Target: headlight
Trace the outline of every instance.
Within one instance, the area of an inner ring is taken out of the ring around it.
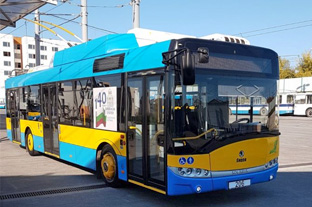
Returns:
[[[276,158],[269,161],[269,162],[265,164],[265,169],[268,169],[277,165],[278,163],[278,158]]]
[[[211,174],[209,170],[197,168],[184,168],[178,167],[180,168],[174,167],[168,167],[176,174],[185,177],[195,177],[200,178],[211,177]]]

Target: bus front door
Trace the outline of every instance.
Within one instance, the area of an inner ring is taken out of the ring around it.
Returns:
[[[129,177],[129,181],[134,180],[148,186],[154,187],[158,189],[165,190],[165,161],[164,138],[164,81],[162,75],[152,75],[154,76],[136,77],[132,77],[128,78],[128,96],[128,147]]]
[[[10,109],[11,127],[12,133],[12,140],[17,142],[21,142],[20,122],[19,119],[19,90],[10,90],[9,93],[10,97],[9,98],[9,106],[8,106]]]
[[[56,85],[52,84],[54,85],[43,85],[42,88],[42,110],[43,124],[44,146],[45,152],[50,153],[54,155],[59,155],[59,146],[58,131],[57,106],[57,102]]]

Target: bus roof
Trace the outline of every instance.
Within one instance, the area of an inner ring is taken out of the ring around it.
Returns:
[[[6,88],[20,87],[30,85],[41,84],[60,81],[104,75],[105,74],[113,74],[134,71],[138,71],[144,69],[160,68],[165,66],[162,62],[162,53],[168,51],[170,44],[170,40],[147,46],[139,47],[134,34],[113,34],[98,38],[82,44],[57,52],[54,57],[53,68],[34,72],[10,78],[6,80]],[[122,69],[111,70],[93,73],[94,60],[120,54],[124,54],[124,61]]]

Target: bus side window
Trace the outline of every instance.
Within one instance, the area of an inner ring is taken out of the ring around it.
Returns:
[[[294,103],[294,99],[293,95],[287,95],[287,103]]]
[[[307,95],[307,104],[312,104],[312,95]]]
[[[74,116],[74,109],[73,90],[72,81],[67,81],[59,84],[58,100],[59,102],[59,118],[60,123],[65,124],[70,124],[70,126],[73,122]]]
[[[76,117],[72,120],[74,120],[74,125],[78,126],[82,126],[91,127],[92,123],[92,90],[91,79],[83,79],[85,80],[80,80],[74,81],[74,112],[73,117]]]
[[[115,75],[111,75],[97,76],[93,78],[93,86],[94,88],[103,87],[117,87],[117,92],[118,93],[113,96],[119,97],[117,99],[117,125],[117,130],[120,131],[125,131],[125,112],[124,114],[125,108],[124,100],[125,94],[124,90],[125,91],[122,86],[124,81],[124,76],[121,74],[113,74]]]

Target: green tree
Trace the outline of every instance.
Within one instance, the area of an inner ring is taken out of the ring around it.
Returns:
[[[298,66],[297,65],[296,69],[298,72],[296,73],[296,77],[308,77],[312,76],[312,62],[311,49],[310,51],[302,54],[302,58],[300,58]]]
[[[280,57],[279,60],[279,65],[280,79],[293,78],[297,77],[295,76],[295,72],[291,69],[289,60],[285,59]]]

